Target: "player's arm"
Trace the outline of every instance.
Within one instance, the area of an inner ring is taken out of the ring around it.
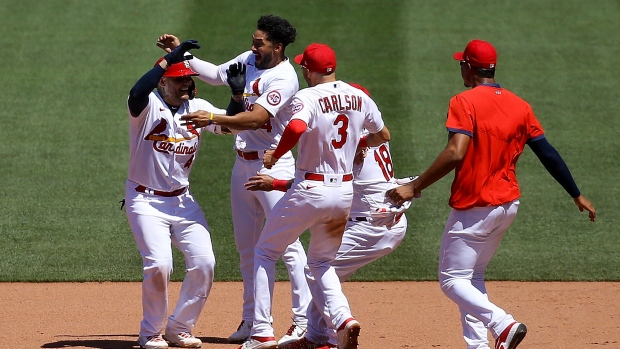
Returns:
[[[193,70],[200,74],[198,77],[209,84],[215,86],[224,84],[220,75],[220,67],[212,63],[194,57],[190,62],[190,65]],[[180,40],[175,35],[169,34],[163,34],[158,39],[156,45],[165,51],[169,53],[181,44]]]
[[[286,127],[278,144],[275,150],[266,150],[263,159],[263,163],[266,168],[270,169],[284,154],[292,149],[297,144],[302,134],[307,130],[307,125],[305,121],[298,119],[292,119]]]
[[[385,125],[379,132],[375,133],[371,133],[361,138],[358,147],[360,148],[375,147],[389,141],[391,137],[388,129]]]
[[[462,161],[466,154],[471,137],[467,134],[450,132],[448,142],[446,146],[426,171],[419,175],[419,177],[410,183],[387,191],[386,195],[392,199],[395,203],[400,205],[407,201],[420,196],[421,191],[434,183],[449,173]]]
[[[229,129],[244,130],[254,130],[259,128],[269,120],[270,116],[268,111],[258,104],[254,104],[253,110],[239,113],[233,116],[229,116],[221,114],[217,114],[211,113],[201,110],[181,116],[181,120],[185,121],[184,125],[187,124],[191,124],[197,127],[204,127],[213,124],[220,125]]]
[[[291,188],[294,179],[285,180],[277,179],[269,175],[258,172],[255,176],[250,177],[244,185],[246,188],[246,190],[255,191],[267,191],[276,190],[284,192]]]
[[[589,212],[589,217],[591,221],[595,221],[596,215],[596,211],[592,204],[589,200],[582,196],[572,176],[568,167],[563,159],[557,151],[547,140],[544,136],[535,140],[529,141],[527,143],[543,165],[552,176],[566,191],[573,199],[575,203],[581,211],[586,210]]]
[[[139,79],[132,88],[129,93],[128,102],[128,106],[132,116],[136,117],[147,107],[149,100],[149,95],[157,86],[167,68],[167,64],[165,60],[163,60],[158,64],[156,65]]]

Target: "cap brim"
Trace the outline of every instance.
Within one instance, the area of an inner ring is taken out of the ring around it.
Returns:
[[[457,52],[455,53],[454,53],[453,57],[454,59],[459,61],[463,61],[463,52]]]
[[[303,58],[303,54],[298,54],[300,55],[295,56],[294,60],[297,64],[301,64],[301,62]]]

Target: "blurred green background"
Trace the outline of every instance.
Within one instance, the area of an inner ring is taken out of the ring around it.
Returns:
[[[159,35],[170,32],[183,39],[197,39],[203,47],[193,54],[217,65],[250,48],[257,18],[266,13],[285,17],[298,29],[297,41],[285,50],[291,58],[313,42],[328,43],[338,55],[338,78],[366,86],[379,106],[392,133],[391,147],[398,177],[421,173],[446,144],[445,117],[449,98],[463,90],[458,64],[452,60],[453,52],[462,50],[470,39],[479,38],[492,42],[498,51],[497,81],[531,103],[551,142],[566,160],[581,190],[598,207],[598,220],[593,225],[551,177],[528,148],[522,156],[517,171],[522,189],[521,208],[489,268],[488,280],[620,280],[619,189],[616,179],[620,166],[618,137],[620,80],[616,63],[620,54],[620,2],[611,0],[567,1],[418,0],[414,1],[365,0],[340,1],[312,0],[299,3],[281,0],[259,3],[247,1],[157,1],[1,0],[0,5],[0,106],[0,136],[4,141],[0,149],[0,281],[141,281],[141,261],[125,216],[118,203],[123,198],[128,159],[127,92],[164,52],[154,45]],[[360,270],[352,280],[435,280],[440,238],[448,211],[450,175],[426,191],[408,212],[409,226],[405,241],[394,253]],[[229,195],[229,178],[234,158],[232,138],[205,136],[192,177],[192,191],[202,205],[209,221],[217,260],[216,280],[240,280],[237,252],[233,243]],[[228,105],[228,87],[212,87],[198,81],[198,95],[221,107]],[[174,280],[181,280],[184,272],[182,256],[176,252]],[[278,278],[287,277],[280,263]]]

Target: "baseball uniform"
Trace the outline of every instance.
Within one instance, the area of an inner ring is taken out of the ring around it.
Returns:
[[[243,101],[246,111],[251,111],[255,104],[259,104],[271,114],[270,118],[260,129],[235,132],[235,142],[234,149],[237,155],[232,171],[230,192],[235,240],[240,257],[240,268],[244,283],[243,306],[243,321],[251,323],[254,319],[254,249],[261,233],[265,218],[271,211],[274,206],[283,196],[283,192],[253,192],[245,190],[243,184],[252,176],[258,172],[265,173],[278,178],[291,178],[294,174],[294,159],[291,152],[287,152],[276,165],[269,169],[263,167],[262,159],[265,149],[275,149],[290,118],[289,108],[292,97],[299,89],[297,74],[288,59],[269,69],[257,69],[254,56],[250,50],[227,62],[216,67],[207,62],[195,58],[191,62],[191,67],[200,74],[200,78],[211,84],[226,84],[227,78],[226,70],[231,64],[239,62],[246,65],[246,85]],[[300,240],[294,239],[287,248],[282,256],[290,277],[292,292],[294,323],[304,328],[307,322],[306,313],[311,297],[305,277],[306,254]]]
[[[191,332],[202,310],[211,289],[215,262],[208,224],[198,203],[189,190],[189,175],[198,151],[203,130],[181,125],[180,116],[198,110],[203,110],[220,113],[226,111],[214,107],[207,101],[197,98],[185,101],[174,114],[158,92],[151,92],[148,96],[148,104],[140,114],[134,117],[129,112],[130,132],[130,155],[128,175],[125,187],[125,197],[128,220],[143,261],[142,305],[143,309],[143,319],[140,326],[140,336],[145,338],[160,334],[164,328],[168,307],[168,285],[173,266],[172,243],[185,255],[186,273],[178,302],[166,326],[166,333],[177,333]],[[204,129],[217,134],[216,127],[210,126]]]
[[[288,243],[295,241],[305,230],[309,230],[311,235],[307,254],[309,271],[316,280],[331,315],[330,321],[337,328],[349,321],[352,317],[348,302],[341,289],[339,278],[331,265],[342,242],[342,237],[349,214],[353,197],[353,161],[363,128],[367,128],[372,133],[379,132],[384,126],[380,113],[375,103],[363,92],[341,81],[324,83],[301,90],[293,98],[292,106],[293,120],[302,120],[307,126],[298,143],[297,167],[292,187],[276,205],[268,217],[256,248],[255,267],[255,295],[256,299],[255,324],[251,336],[268,338],[273,336],[273,329],[269,321],[275,271],[275,262],[284,251]]]

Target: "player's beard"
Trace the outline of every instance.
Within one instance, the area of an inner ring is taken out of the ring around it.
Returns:
[[[259,69],[268,69],[273,61],[274,59],[273,52],[268,53],[270,54],[260,54],[260,62],[256,62],[256,67]]]

